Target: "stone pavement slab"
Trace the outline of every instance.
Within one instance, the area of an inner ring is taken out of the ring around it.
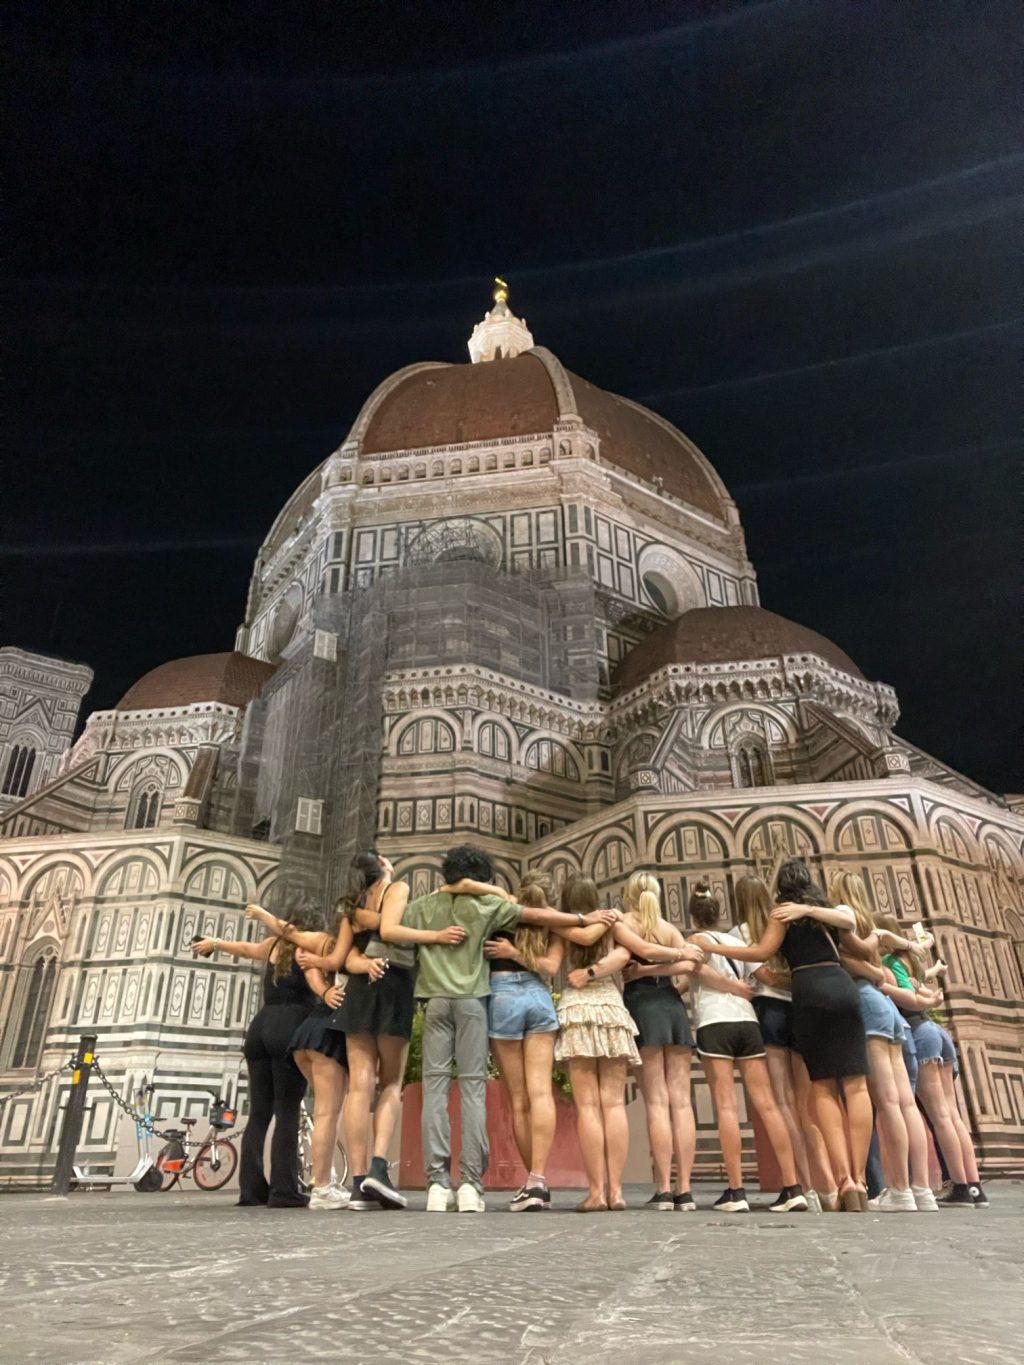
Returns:
[[[1018,1365],[1024,1333],[1024,1185],[1008,1182],[990,1186],[990,1211],[943,1211],[935,1215],[719,1215],[708,1207],[718,1191],[700,1191],[695,1214],[659,1214],[636,1207],[621,1213],[582,1217],[571,1210],[579,1194],[559,1195],[550,1214],[513,1216],[493,1194],[486,1215],[425,1215],[419,1195],[407,1212],[355,1214],[236,1209],[228,1195],[93,1193],[58,1200],[36,1195],[0,1195],[0,1303],[3,1307],[0,1360],[64,1362],[349,1360],[373,1362],[467,1361],[530,1365],[559,1361],[616,1362],[758,1362],[896,1364]],[[649,1191],[633,1190],[630,1200],[639,1206]]]

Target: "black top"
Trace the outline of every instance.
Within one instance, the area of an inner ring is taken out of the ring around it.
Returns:
[[[515,959],[509,958],[493,958],[490,963],[490,969],[492,973],[521,972],[529,970],[522,963]],[[500,930],[493,933],[491,937],[515,943],[515,933],[507,930]]]
[[[364,954],[369,943],[374,934],[374,930],[363,930],[353,934],[353,946],[360,954]]]
[[[816,920],[807,918],[788,923],[780,951],[791,971],[801,967],[819,964],[838,963],[838,954],[833,940],[826,927]]]
[[[274,980],[275,963],[268,960],[265,970],[263,988],[263,1005],[273,1005],[284,1004],[311,1007],[317,1002],[317,997],[307,983],[304,973],[293,960],[291,969],[278,980]]]

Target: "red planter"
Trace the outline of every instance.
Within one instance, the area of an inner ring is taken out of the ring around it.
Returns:
[[[526,1175],[515,1145],[508,1094],[502,1082],[496,1079],[487,1081],[487,1117],[490,1157],[484,1188],[495,1190],[519,1189]],[[586,1188],[587,1183],[577,1136],[575,1112],[572,1102],[556,1091],[557,1131],[546,1173],[552,1187]],[[405,1085],[403,1092],[400,1171],[402,1188],[423,1189],[426,1183],[421,1140],[422,1083]],[[449,1112],[452,1128],[452,1163],[453,1179],[457,1178],[461,1125],[461,1108],[458,1084],[453,1082],[449,1094]]]

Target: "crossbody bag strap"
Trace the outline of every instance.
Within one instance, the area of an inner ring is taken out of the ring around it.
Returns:
[[[740,971],[734,960],[723,954],[722,956],[729,967],[738,980],[742,979]],[[714,939],[712,940],[721,946],[722,940],[714,931],[705,931]]]

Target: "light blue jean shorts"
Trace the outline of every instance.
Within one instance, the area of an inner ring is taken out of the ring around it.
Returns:
[[[557,1032],[559,1026],[551,994],[534,973],[525,972],[492,972],[490,979],[491,994],[488,999],[488,1029],[490,1037],[500,1040],[519,1040],[529,1033]]]
[[[870,1037],[881,1037],[890,1042],[902,1042],[904,1028],[902,1019],[893,1002],[863,978],[857,981],[860,1010],[866,1035]]]
[[[959,1069],[955,1045],[948,1032],[932,1020],[926,1018],[913,1025],[913,1036],[919,1064],[937,1061],[954,1068],[954,1077],[958,1074]]]

